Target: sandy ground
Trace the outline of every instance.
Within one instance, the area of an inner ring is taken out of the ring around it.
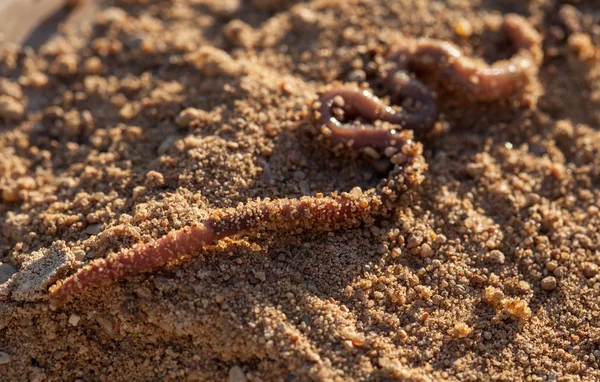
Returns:
[[[99,2],[103,10],[83,33],[67,27],[37,49],[3,46],[0,72],[0,381],[100,381],[199,380],[261,381],[510,380],[557,381],[599,379],[600,339],[600,131],[600,7],[593,1],[396,1],[320,0],[305,2],[282,0],[115,0]],[[237,238],[160,270],[87,291],[59,308],[48,303],[47,287],[91,260],[158,237],[198,220],[208,208],[226,207],[260,197],[290,197],[374,187],[381,177],[362,158],[337,157],[316,142],[310,114],[317,93],[335,82],[364,81],[386,101],[373,53],[402,38],[426,36],[454,41],[464,52],[493,61],[511,55],[496,28],[505,12],[524,15],[544,36],[544,62],[532,91],[540,97],[533,103],[524,95],[493,103],[471,104],[438,88],[442,115],[436,133],[422,139],[429,168],[424,183],[397,206],[395,216],[356,229],[326,234],[283,232]]]

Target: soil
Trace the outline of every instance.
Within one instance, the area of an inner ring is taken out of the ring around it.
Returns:
[[[600,378],[600,80],[600,8],[595,1],[502,1],[318,0],[307,2],[284,0],[102,0],[89,28],[66,23],[36,49],[3,43],[0,64],[0,380],[15,381],[93,381],[204,380],[255,381],[514,380],[549,381],[593,380]],[[62,307],[50,303],[46,288],[91,260],[159,237],[200,219],[207,209],[233,206],[257,198],[295,197],[377,186],[381,177],[363,157],[336,156],[317,142],[311,108],[320,91],[339,83],[362,81],[388,102],[375,69],[384,52],[397,39],[426,36],[453,41],[466,53],[492,61],[508,57],[512,52],[496,28],[506,13],[522,14],[544,35],[544,60],[530,92],[497,102],[472,104],[430,83],[438,92],[441,115],[435,132],[421,139],[428,167],[423,184],[397,205],[394,216],[359,228],[330,233],[281,232],[236,238],[158,270],[87,291]]]

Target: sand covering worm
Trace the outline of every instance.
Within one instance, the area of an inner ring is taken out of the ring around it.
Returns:
[[[341,147],[353,151],[373,152],[388,158],[392,167],[388,175],[376,188],[364,192],[357,188],[352,191],[292,199],[267,199],[247,202],[234,208],[213,210],[206,220],[172,231],[162,238],[91,261],[72,275],[50,287],[49,294],[56,301],[64,301],[89,288],[137,274],[158,269],[168,263],[199,251],[221,239],[238,235],[272,231],[292,231],[303,230],[323,232],[352,228],[372,221],[374,216],[388,215],[398,197],[421,182],[426,165],[422,153],[422,145],[414,140],[413,132],[426,133],[437,120],[437,107],[434,94],[420,81],[408,73],[427,70],[450,90],[462,93],[472,100],[490,101],[509,96],[522,88],[539,65],[538,44],[541,39],[525,19],[509,14],[502,26],[519,50],[510,60],[492,65],[487,65],[462,55],[454,45],[443,41],[420,39],[404,47],[393,50],[389,57],[395,62],[395,68],[389,72],[385,82],[392,104],[407,106],[396,110],[386,105],[369,91],[353,86],[343,86],[331,89],[320,97],[316,115],[316,125],[332,149]]]

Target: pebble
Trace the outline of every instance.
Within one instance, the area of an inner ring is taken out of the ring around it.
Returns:
[[[76,74],[78,69],[78,56],[71,54],[62,54],[57,57],[50,67],[51,74],[52,73],[62,77],[68,77]]]
[[[388,249],[388,246],[385,244],[379,244],[377,248],[377,252],[379,255],[383,255],[383,254],[387,253]]]
[[[542,288],[547,291],[551,291],[555,289],[557,286],[557,282],[556,278],[552,276],[549,276],[542,279],[541,284]]]
[[[420,230],[416,230],[409,235],[407,242],[407,248],[410,249],[414,248],[420,245],[423,241],[423,234]]]
[[[96,235],[103,231],[103,224],[99,223],[97,224],[92,224],[88,226],[84,229],[84,233],[91,235]]]
[[[75,314],[71,314],[71,315],[68,320],[68,323],[72,326],[76,327],[80,321],[81,317],[79,315]]]
[[[400,153],[393,155],[390,160],[392,164],[399,165],[400,165],[406,162],[408,158],[405,154],[401,153]]]
[[[558,268],[558,263],[555,261],[548,261],[550,262],[546,263],[546,269],[551,272],[552,272]]]
[[[0,365],[4,364],[8,364],[11,360],[11,358],[9,354],[5,352],[0,352]]]
[[[581,269],[582,267],[582,272],[586,278],[593,278],[598,272],[598,267],[597,265],[593,263],[586,262],[582,264]]]
[[[359,69],[356,69],[351,71],[348,75],[348,80],[352,82],[362,83],[362,82],[366,80],[366,74],[363,70]]]
[[[7,282],[17,271],[15,267],[8,263],[4,263],[0,262],[0,284]]]
[[[464,19],[461,19],[455,26],[455,33],[461,37],[470,37],[473,33],[473,28],[471,24],[468,20]]]
[[[434,254],[434,252],[429,244],[425,243],[421,245],[421,247],[420,256],[426,258],[432,257]]]
[[[203,110],[199,109],[191,108],[192,107],[182,110],[176,118],[176,123],[182,127],[186,127],[190,125],[194,122],[202,122],[206,120],[207,116],[207,112]]]
[[[318,16],[316,13],[302,5],[300,5],[292,8],[290,12],[291,14],[291,18],[290,20],[294,28],[301,30],[305,30],[311,27],[318,22]]]
[[[0,96],[0,118],[8,120],[20,120],[24,115],[25,109],[21,103],[9,96]]]
[[[457,323],[449,332],[449,334],[457,338],[464,338],[468,336],[472,331],[473,329],[464,323]]]
[[[505,260],[505,256],[501,251],[497,250],[493,250],[492,252],[491,250],[489,257],[491,261],[497,264],[504,264]]]
[[[236,365],[232,367],[229,371],[228,375],[229,379],[229,382],[246,382],[247,378],[241,367],[240,367]]]

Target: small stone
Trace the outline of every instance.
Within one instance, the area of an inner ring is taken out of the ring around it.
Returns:
[[[147,187],[161,187],[163,186],[165,182],[163,174],[159,172],[152,170],[146,174],[145,185]]]
[[[23,98],[23,92],[21,87],[18,83],[5,79],[0,80],[0,94],[9,96],[15,99],[19,100]]]
[[[296,29],[305,30],[311,27],[318,21],[318,17],[316,13],[302,5],[293,7],[290,11],[291,19],[292,26]]]
[[[192,108],[191,107],[183,110],[179,114],[176,118],[176,123],[182,127],[186,127],[206,121],[207,117],[207,112],[203,110]]]
[[[179,137],[174,135],[170,135],[164,140],[161,143],[157,149],[157,154],[161,156],[167,153],[167,152],[171,147],[179,138]]]
[[[426,258],[432,257],[434,254],[434,252],[429,244],[425,243],[421,245],[421,247],[420,256]]]
[[[360,347],[366,344],[366,339],[364,335],[360,333],[358,333],[352,328],[348,327],[344,327],[340,330],[340,334],[346,339],[352,342],[352,344],[356,347]]]
[[[247,378],[241,367],[240,367],[236,365],[232,367],[229,371],[228,375],[229,379],[229,382],[246,382]]]
[[[197,67],[202,74],[207,77],[215,77],[220,75],[227,76],[232,76],[236,75],[240,72],[241,68],[240,64],[230,56],[227,52],[212,46],[205,45],[190,53],[186,54],[185,59],[187,62]]]
[[[408,158],[405,154],[401,153],[399,153],[394,155],[393,155],[390,160],[391,163],[396,165],[400,165],[404,164],[407,160]]]
[[[63,118],[64,114],[64,109],[59,106],[53,105],[55,106],[50,106],[44,109],[43,112],[43,117],[47,119],[54,120],[60,119]]]
[[[116,338],[117,334],[118,334],[116,330],[114,322],[110,316],[96,316],[96,321],[99,325],[105,332],[108,336],[112,338]]]
[[[597,57],[598,51],[594,44],[590,35],[585,33],[573,33],[568,39],[568,45],[571,50],[576,53],[579,58],[583,60],[591,60]]]
[[[558,268],[558,263],[555,261],[548,261],[550,262],[546,263],[546,268],[549,272],[553,272],[554,270]]]
[[[377,253],[380,255],[382,255],[388,252],[388,246],[385,244],[379,244],[377,248]]]
[[[457,338],[464,338],[468,336],[472,331],[472,330],[474,330],[464,323],[457,323],[453,328],[449,330],[449,334]]]
[[[95,56],[89,58],[85,60],[84,65],[83,63],[84,71],[88,74],[100,74],[102,71],[102,62],[100,58]]]
[[[375,160],[380,158],[380,155],[378,151],[371,147],[366,147],[363,149],[363,153],[368,157]]]
[[[455,33],[461,37],[469,37],[471,36],[473,32],[473,28],[470,22],[466,19],[461,19],[455,26]]]
[[[227,148],[234,150],[239,148],[239,143],[231,141],[228,141],[226,144]]]
[[[71,314],[68,320],[68,322],[71,326],[76,327],[80,321],[81,317],[79,315],[75,314]]]
[[[231,21],[224,27],[223,32],[226,38],[232,43],[236,45],[248,48],[252,47],[256,40],[257,35],[252,27],[241,20],[237,19]]]
[[[407,248],[410,249],[414,248],[420,245],[423,241],[423,234],[421,231],[417,230],[413,232],[408,236],[407,244]]]
[[[138,114],[138,108],[136,104],[132,103],[127,103],[120,109],[119,113],[119,117],[124,120],[128,121],[134,119]]]
[[[550,172],[551,176],[558,180],[561,180],[565,178],[566,174],[566,169],[564,165],[557,163],[553,163],[550,168]]]
[[[391,146],[389,146],[384,149],[384,153],[387,157],[391,157],[395,155],[398,151],[398,148]]]
[[[0,365],[3,364],[8,364],[11,360],[11,358],[9,354],[5,352],[0,352]]]
[[[434,243],[438,245],[444,244],[447,240],[446,236],[441,234],[439,236],[438,234],[434,240]]]
[[[36,88],[41,88],[47,85],[49,80],[47,76],[43,73],[39,72],[34,72],[30,74],[29,75],[26,81],[29,86]]]
[[[501,302],[503,309],[511,315],[523,320],[530,318],[532,313],[529,307],[527,302],[517,297],[512,298],[504,298]]]
[[[17,271],[15,267],[8,263],[4,263],[0,262],[0,284],[2,284],[8,281]]]
[[[73,54],[62,54],[57,57],[50,67],[51,74],[52,73],[62,77],[68,77],[72,76],[76,74],[78,69],[78,57]]]
[[[586,278],[593,278],[598,272],[598,267],[597,265],[593,263],[586,262],[581,265],[582,272]]]
[[[492,333],[488,331],[485,331],[483,334],[484,338],[487,340],[491,340],[492,338]]]
[[[25,109],[22,104],[11,97],[2,95],[0,98],[0,118],[8,120],[21,120],[25,113]]]
[[[339,108],[343,108],[345,105],[345,100],[342,96],[338,95],[335,95],[333,99],[333,105]]]
[[[267,278],[265,272],[261,271],[256,271],[258,272],[254,272],[255,277],[260,281],[263,282],[265,282]]]
[[[542,279],[541,284],[542,288],[547,291],[551,291],[555,289],[557,286],[557,282],[556,278],[552,276],[549,276]]]
[[[348,75],[348,80],[352,82],[363,83],[366,79],[366,74],[363,70],[359,69],[356,69],[351,71]]]
[[[355,187],[349,192],[353,197],[358,198],[362,197],[363,193],[361,188],[359,187]]]
[[[497,250],[494,250],[490,252],[489,257],[491,261],[497,264],[504,264],[505,260],[505,256],[501,251]]]
[[[492,304],[497,305],[501,304],[501,303],[504,298],[505,297],[503,292],[499,289],[492,286],[488,286],[485,290],[484,294],[485,300]]]
[[[103,224],[91,224],[84,229],[84,233],[91,235],[96,235],[103,231]]]

